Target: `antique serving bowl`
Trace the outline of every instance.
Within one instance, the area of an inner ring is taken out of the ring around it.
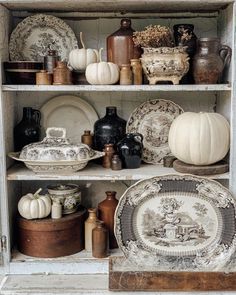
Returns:
[[[40,142],[33,143],[28,145],[24,147],[20,153],[9,153],[9,157],[10,157],[18,161],[22,161],[27,167],[36,173],[54,173],[67,174],[75,172],[80,170],[84,168],[90,160],[102,157],[105,153],[89,149],[91,148],[84,144],[71,144],[69,140],[66,137],[66,130],[63,128],[55,128],[53,127],[46,130],[46,137]]]
[[[188,72],[189,68],[189,58],[186,52],[186,47],[161,47],[159,48],[143,48],[144,52],[141,57],[141,61],[144,72],[148,79],[150,84],[155,84],[160,81],[170,81],[174,84],[178,84],[182,77]]]

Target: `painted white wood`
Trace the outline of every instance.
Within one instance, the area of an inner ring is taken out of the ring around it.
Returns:
[[[236,199],[236,181],[235,183],[236,175],[236,67],[235,63],[236,57],[236,30],[234,29],[234,30],[232,34],[232,42],[233,46],[232,55],[232,67],[232,77],[233,87],[231,97],[231,141],[230,148],[231,152],[230,157],[230,174],[229,187]],[[236,27],[236,3],[234,3],[232,12],[233,16],[232,24],[235,29]]]
[[[151,92],[164,91],[162,92],[170,91],[177,92],[175,91],[186,92],[200,92],[204,91],[208,92],[212,92],[231,91],[231,84],[214,84],[212,85],[127,85],[67,85],[8,85],[3,85],[1,89],[5,92],[24,92],[31,91],[29,92],[38,91],[42,92],[44,91],[49,92],[47,91],[60,92],[90,92],[94,91],[101,92],[135,92],[140,91],[147,92]]]
[[[85,295],[90,294],[97,295],[116,294],[113,292],[108,290],[108,276],[104,275],[47,275],[49,276],[41,275],[29,276],[25,275],[21,275],[15,276],[11,275],[7,277],[6,281],[4,284],[1,291],[1,295],[41,295],[39,294],[48,295],[70,295],[74,294],[81,295]],[[154,295],[192,295],[193,292],[129,292],[118,292],[119,295],[126,295],[130,294],[147,295],[153,294]],[[231,295],[236,292],[215,292],[214,290],[214,295]],[[200,295],[212,295],[212,292],[201,292]]]
[[[109,260],[108,258],[99,259],[93,258],[91,253],[84,250],[76,254],[63,257],[55,258],[36,258],[27,256],[22,254],[15,250],[12,254],[12,260],[10,263],[10,273],[13,274],[77,274],[108,274]],[[110,253],[111,256],[122,256],[122,252],[118,249],[113,249]]]
[[[176,172],[173,168],[164,167],[160,165],[142,164],[140,168],[136,169],[125,169],[117,171],[114,171],[110,169],[106,169],[99,165],[94,164],[90,164],[82,170],[70,175],[58,175],[52,174],[44,175],[36,174],[27,168],[17,165],[10,168],[7,173],[7,179],[10,180],[73,180],[108,180],[112,181],[117,180],[135,180],[144,179],[155,176],[175,174],[181,174]],[[228,179],[229,175],[227,172],[223,174],[213,175],[209,176],[209,178],[214,179]]]
[[[0,255],[0,265],[3,264],[3,267],[0,267],[0,274],[4,273],[8,271],[9,262],[10,258],[10,240],[9,217],[9,211],[7,195],[8,195],[7,186],[6,171],[7,167],[6,154],[6,148],[12,148],[10,143],[12,140],[7,140],[8,138],[12,138],[11,133],[8,128],[12,127],[13,123],[11,119],[12,112],[6,112],[6,109],[11,109],[7,107],[12,105],[12,99],[14,95],[8,94],[4,95],[1,88],[0,90],[0,197],[0,235],[4,235],[7,241],[6,248]],[[9,29],[10,15],[8,10],[0,5],[0,62],[8,57],[8,41]],[[0,84],[2,84],[3,76],[0,70]],[[9,121],[9,125],[7,124]]]
[[[192,0],[169,0],[164,2],[161,0],[144,0],[146,1],[131,0],[127,1],[123,0],[105,0],[101,1],[89,0],[67,0],[65,4],[65,1],[61,0],[54,1],[54,0],[49,1],[45,0],[34,0],[33,2],[28,0],[2,0],[1,3],[10,9],[19,10],[33,10],[37,9],[46,10],[54,10],[73,11],[77,10],[86,11],[95,11],[93,10],[102,11],[146,11],[158,10],[161,11],[178,11],[207,10],[217,10],[224,7],[228,3],[234,1],[226,0],[210,0],[206,1]]]

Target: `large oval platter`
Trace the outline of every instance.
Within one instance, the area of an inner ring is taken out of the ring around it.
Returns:
[[[118,243],[125,256],[132,262],[141,266],[156,267],[167,270],[217,270],[223,268],[230,259],[236,248],[236,225],[235,212],[236,204],[234,199],[228,190],[217,182],[204,178],[188,175],[168,175],[139,181],[128,189],[121,198],[115,214],[115,232]]]
[[[61,58],[61,60],[68,60],[68,57],[71,50],[79,46],[75,35],[72,29],[61,19],[51,15],[41,14],[37,14],[26,18],[21,22],[17,26],[13,31],[10,38],[9,47],[10,59],[16,61],[43,61],[43,57],[47,54],[49,48],[57,50],[58,54]]]
[[[170,154],[170,149],[168,143],[168,137],[169,131],[171,124],[176,117],[182,113],[183,113],[183,109],[178,105],[171,101],[167,100],[159,99],[147,101],[143,103],[133,111],[128,120],[127,125],[127,133],[141,133],[143,136],[143,144],[144,148],[143,153],[143,161],[147,163],[156,164],[161,164],[164,157]]]

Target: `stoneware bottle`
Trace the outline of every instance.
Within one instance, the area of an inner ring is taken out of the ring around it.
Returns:
[[[106,108],[106,115],[102,118],[96,121],[94,127],[94,149],[101,151],[102,151],[106,143],[107,144],[112,143],[116,148],[116,144],[125,136],[126,128],[126,121],[121,118],[117,115],[117,108],[114,106],[109,106],[107,107]]]
[[[108,256],[108,230],[107,230],[103,221],[97,221],[96,226],[92,231],[92,256],[96,258],[104,258]]]
[[[52,83],[52,74],[48,72],[45,70],[41,70],[40,72],[36,73],[36,84],[39,85],[51,85]]]
[[[121,159],[123,168],[132,169],[139,168],[141,164],[143,148],[143,138],[142,134],[138,133],[128,133],[117,145],[117,150],[119,155]]]
[[[93,141],[93,137],[90,130],[85,130],[83,135],[81,137],[81,142],[88,145],[90,147],[92,147]]]
[[[114,216],[116,208],[118,204],[118,200],[116,198],[116,192],[114,191],[106,191],[106,199],[99,203],[98,206],[98,219],[104,221],[105,225],[109,232],[109,248],[111,249],[116,248],[118,247],[116,239],[114,233]]]
[[[96,227],[97,219],[96,212],[97,212],[96,208],[89,208],[88,211],[89,215],[86,221],[85,222],[85,250],[88,251],[92,251],[92,230]]]
[[[132,72],[130,66],[130,64],[123,64],[121,65],[120,74],[120,85],[131,85],[132,83]]]
[[[140,60],[141,59],[131,59],[131,63],[132,71],[132,81],[134,85],[141,85],[142,83],[142,66]]]
[[[134,30],[131,27],[131,20],[126,18],[121,20],[121,24],[120,29],[114,32],[114,33],[107,37],[107,60],[108,62],[112,62],[119,65],[120,66],[123,64],[128,64],[130,63],[130,59],[139,58],[141,57],[142,51],[140,47],[134,46],[133,38],[133,34]]]
[[[102,165],[105,168],[111,168],[111,164],[112,158],[115,153],[114,146],[113,144],[105,144],[103,151],[105,152],[105,154],[103,158]]]
[[[40,123],[41,115],[40,111],[34,109],[30,107],[24,107],[23,110],[23,117],[21,121],[15,126],[14,131],[14,145],[15,151],[20,151],[24,146],[34,142],[38,142],[40,139]]]

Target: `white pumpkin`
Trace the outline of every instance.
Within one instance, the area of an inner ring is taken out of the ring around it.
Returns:
[[[206,113],[202,112],[198,113],[190,112],[185,112],[177,117],[173,122],[170,128],[168,141],[171,152],[178,159],[188,164],[201,165],[209,165],[217,162],[223,159],[229,150],[230,138],[230,129],[228,121],[221,115],[217,113]]]
[[[21,216],[27,219],[37,219],[46,217],[50,214],[51,210],[51,200],[49,196],[47,195],[39,195],[39,192],[43,189],[39,189],[35,194],[29,193],[26,195],[21,197],[21,198],[18,203],[18,210]]]
[[[85,71],[86,68],[89,64],[98,62],[98,51],[95,49],[89,49],[91,48],[86,49],[85,46],[85,45],[82,39],[82,31],[80,34],[80,40],[83,48],[79,49],[73,49],[69,54],[69,64],[68,66],[75,70],[78,70]]]
[[[93,63],[87,66],[85,74],[86,78],[88,82],[89,83],[93,85],[106,85],[115,84],[119,79],[119,69],[118,65],[110,62],[103,62],[101,58],[101,55],[102,47],[99,52],[100,62],[97,63]]]

